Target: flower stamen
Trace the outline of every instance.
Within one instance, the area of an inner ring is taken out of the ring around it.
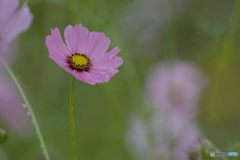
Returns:
[[[78,53],[74,53],[69,57],[69,61],[68,61],[72,68],[80,71],[87,70],[89,68],[90,64],[90,59],[84,54]]]

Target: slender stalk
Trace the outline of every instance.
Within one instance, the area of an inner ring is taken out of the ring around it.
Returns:
[[[49,155],[47,151],[46,147],[42,134],[34,113],[30,104],[22,88],[16,77],[11,70],[4,62],[0,57],[0,59],[1,63],[3,64],[7,71],[17,87],[23,99],[24,103],[25,103],[28,110],[32,118],[33,124],[35,128],[36,132],[37,135],[40,142],[41,146],[43,150],[43,154],[44,154],[46,160],[50,160]]]
[[[77,156],[76,143],[75,126],[74,115],[74,107],[73,103],[74,95],[74,91],[75,77],[73,77],[72,80],[70,90],[70,117],[71,133],[72,144],[73,158],[75,160],[77,160]]]

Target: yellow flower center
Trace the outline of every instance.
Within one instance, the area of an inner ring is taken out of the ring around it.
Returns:
[[[82,70],[87,70],[89,68],[90,64],[90,59],[84,54],[79,53],[76,53],[72,54],[69,58],[69,63],[71,66],[73,68],[81,71]]]

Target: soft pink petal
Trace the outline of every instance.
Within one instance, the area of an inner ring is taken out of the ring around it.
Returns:
[[[114,76],[118,71],[116,68],[122,65],[123,61],[122,58],[118,57],[117,56],[120,51],[121,50],[117,47],[116,46],[113,50],[107,53],[104,53],[98,54],[102,56],[98,58],[91,61],[92,64],[88,71],[89,74],[95,79],[96,83],[100,83],[107,82],[111,79],[110,78]]]
[[[144,125],[143,121],[139,118],[135,116],[134,116],[130,119],[132,120],[128,123],[130,124],[129,127],[127,136],[127,143],[129,146],[130,152],[131,150],[136,158],[136,159],[141,160],[146,159],[147,156],[148,158],[148,149],[150,148],[150,144],[148,141],[148,126]]]
[[[120,72],[116,69],[109,68],[107,69],[103,69],[93,68],[93,67],[89,69],[89,74],[93,76],[92,77],[95,79],[96,83],[99,83],[108,82],[110,79],[111,78],[117,73]]]
[[[72,74],[76,77],[74,78],[78,78],[77,79],[89,84],[94,85],[96,84],[96,80],[92,75],[85,71],[79,72],[75,70],[73,70]]]
[[[10,79],[7,76],[4,71],[0,71],[0,112],[2,120],[4,120],[8,125],[10,129],[11,133],[21,134],[25,134],[28,133],[31,126],[31,120],[27,115],[27,110],[22,107],[23,102],[17,89]]]
[[[22,8],[21,8],[10,17],[4,29],[3,27],[3,31],[1,36],[5,39],[9,41],[10,41],[16,37],[17,35],[26,30],[30,27],[33,17],[33,16],[30,12],[30,10],[26,3],[25,3]]]
[[[50,48],[49,51],[50,52],[49,57],[50,58],[54,60],[63,62],[67,62],[67,57],[65,56],[58,55],[55,50],[54,50]]]
[[[69,73],[72,74],[73,70],[74,69],[71,69],[69,64],[67,63],[66,58],[62,59],[62,57],[55,54],[49,54],[49,58],[53,59],[56,64],[60,67],[62,68]]]
[[[58,60],[58,57],[54,58],[53,56],[55,55],[49,55],[49,58],[53,59],[55,62],[56,63],[58,63],[56,64],[67,71],[67,72],[72,73],[72,69],[70,67],[68,63],[61,60]]]
[[[86,47],[86,42],[85,42],[87,37],[89,33],[88,29],[80,24],[81,25],[71,26],[72,25],[67,26],[64,32],[65,40],[68,48],[71,53],[85,53]]]
[[[47,36],[46,39],[46,45],[48,49],[49,53],[49,58],[53,59],[58,65],[59,66],[64,69],[69,73],[72,74],[72,70],[69,65],[67,61],[68,61],[68,57],[70,54],[66,46],[63,42],[59,31],[56,27],[55,29],[52,30],[51,35]]]
[[[200,96],[201,91],[204,86],[205,78],[201,72],[197,67],[192,64],[180,61],[175,61],[169,63],[165,62],[152,69],[148,83],[148,88],[149,92],[148,94],[153,103],[156,107],[160,107],[166,109],[172,109],[181,112],[185,113],[187,115],[194,115],[196,110],[197,102]]]
[[[0,58],[2,58],[6,64],[7,63],[14,57],[10,54],[12,53],[9,53],[9,50],[13,48],[10,48],[10,44],[12,44],[10,42],[6,41],[0,39]]]
[[[87,56],[91,59],[93,59],[99,56],[99,54],[104,53],[107,51],[110,45],[110,39],[107,37],[106,37],[104,33],[92,32],[90,32],[90,34],[88,36],[86,44],[87,45],[86,52],[85,52]]]
[[[0,13],[1,11],[0,18],[0,28],[1,32],[4,28],[6,28],[7,23],[15,10],[17,8],[18,4],[18,0],[0,0]]]
[[[50,58],[51,56],[52,58],[57,56],[58,58],[58,60],[64,60],[62,61],[66,60],[65,61],[67,60],[67,56],[71,54],[70,53],[67,48],[65,44],[63,43],[59,30],[56,28],[52,30],[51,35],[47,36],[46,39],[46,45],[50,54]]]
[[[100,55],[102,56],[96,59],[93,59],[92,62],[93,66],[104,66],[110,68],[117,68],[122,65],[123,61],[124,60],[120,57],[117,57],[119,53],[121,50],[117,47],[114,48],[114,49],[107,53],[104,53]]]

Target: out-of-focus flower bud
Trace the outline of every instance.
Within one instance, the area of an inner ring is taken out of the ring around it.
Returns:
[[[8,135],[6,131],[2,129],[0,129],[0,144],[4,143],[6,141],[7,137],[7,135]]]
[[[226,160],[226,157],[217,156],[213,157],[210,157],[210,152],[220,152],[220,150],[213,145],[208,139],[204,138],[202,139],[200,139],[199,144],[195,147],[188,150],[187,151],[189,159],[190,160],[203,160],[211,158],[213,160]]]

